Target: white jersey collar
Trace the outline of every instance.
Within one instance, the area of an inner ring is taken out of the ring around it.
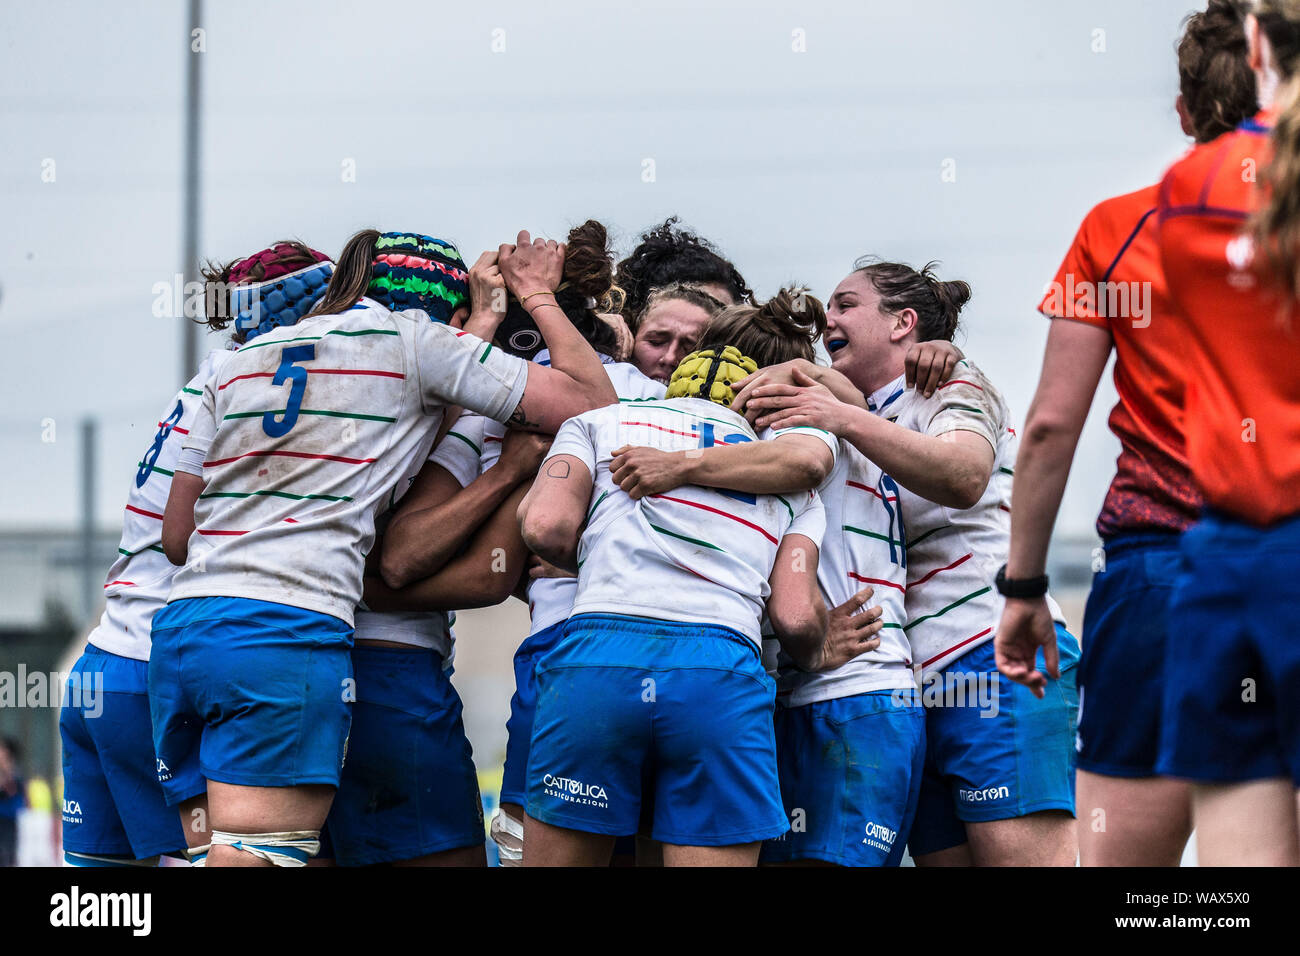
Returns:
[[[882,414],[903,395],[905,388],[905,375],[900,375],[894,380],[867,396],[868,409],[877,414]]]

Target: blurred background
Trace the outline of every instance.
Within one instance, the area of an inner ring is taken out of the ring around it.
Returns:
[[[1000,387],[1020,421],[1033,393],[1048,325],[1034,310],[1086,211],[1100,199],[1151,184],[1189,144],[1177,125],[1174,45],[1191,0],[1094,0],[1082,5],[1020,0],[831,3],[663,1],[638,8],[595,2],[373,5],[345,0],[119,0],[113,3],[0,4],[0,335],[0,461],[0,673],[66,671],[98,616],[104,575],[116,551],[124,496],[166,401],[221,338],[193,328],[176,307],[201,258],[229,260],[289,237],[334,254],[357,228],[410,229],[456,241],[468,261],[525,229],[556,238],[590,216],[605,222],[622,256],[644,230],[674,214],[731,258],[762,297],[796,279],[824,298],[863,253],[920,264],[937,258],[941,277],[967,279],[975,290],[957,341]],[[456,681],[489,802],[503,758],[513,650],[527,630],[526,609],[516,602],[459,617]],[[1119,447],[1104,425],[1115,394],[1107,376],[1084,433],[1052,544],[1053,585],[1077,634],[1096,538],[1093,526]],[[57,707],[0,707],[0,738],[10,738],[26,799],[0,792],[0,819],[22,810],[20,855],[29,864],[55,861],[60,796]]]

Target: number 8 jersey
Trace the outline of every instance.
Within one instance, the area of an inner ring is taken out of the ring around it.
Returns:
[[[468,334],[431,321],[422,311],[393,312],[365,298],[347,312],[313,318],[263,335],[247,345],[204,387],[203,404],[176,468],[203,477],[204,488],[195,506],[196,529],[189,542],[188,564],[176,574],[169,600],[213,596],[253,598],[326,613],[351,624],[361,594],[364,557],[374,540],[374,520],[407,470],[428,457],[445,405],[458,404],[505,422],[523,397],[527,364]]]
[[[157,431],[149,448],[144,451],[137,465],[124,510],[122,535],[117,558],[111,567],[104,587],[106,603],[100,622],[87,639],[91,645],[118,656],[147,661],[150,656],[150,633],[153,614],[165,604],[177,568],[166,557],[161,546],[162,519],[182,444],[200,410],[203,385],[236,354],[228,350],[214,350],[204,360],[194,377],[169,403],[157,422]]]

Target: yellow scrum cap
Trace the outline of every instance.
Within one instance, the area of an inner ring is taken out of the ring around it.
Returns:
[[[720,353],[712,349],[691,353],[681,361],[671,377],[666,394],[667,398],[693,397],[706,399],[726,407],[730,407],[734,394],[731,385],[758,371],[757,363],[732,346],[725,346]]]

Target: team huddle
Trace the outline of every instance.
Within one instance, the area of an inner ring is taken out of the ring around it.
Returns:
[[[864,256],[824,300],[797,286],[758,302],[735,264],[670,218],[616,264],[603,225],[589,219],[559,243],[524,233],[468,266],[453,243],[419,232],[357,232],[335,258],[290,240],[207,270],[206,324],[231,335],[166,405],[129,488],[121,545],[105,586],[105,608],[71,680],[103,679],[103,713],[64,703],[64,861],[75,866],[143,866],[183,854],[195,865],[485,865],[487,828],[502,865],[898,865],[907,851],[918,865],[1174,864],[1195,823],[1203,862],[1299,862],[1300,711],[1279,692],[1300,661],[1279,632],[1297,598],[1288,574],[1300,549],[1300,342],[1286,306],[1297,293],[1300,108],[1276,89],[1300,64],[1300,0],[1259,0],[1249,17],[1229,0],[1215,0],[1183,25],[1178,113],[1197,145],[1155,186],[1099,204],[1084,222],[1056,280],[1039,310],[1052,321],[1041,382],[1022,435],[997,387],[953,342],[971,286],[901,263]],[[1047,590],[1046,552],[1077,438],[1112,347],[1120,399],[1110,419],[1123,450],[1097,526],[1104,544],[1079,643]],[[532,624],[517,646],[500,808],[487,825],[452,674],[455,612],[523,600]],[[1105,306],[1108,282],[1149,283],[1155,294],[1142,320]],[[1271,192],[1240,174],[1249,158]]]

